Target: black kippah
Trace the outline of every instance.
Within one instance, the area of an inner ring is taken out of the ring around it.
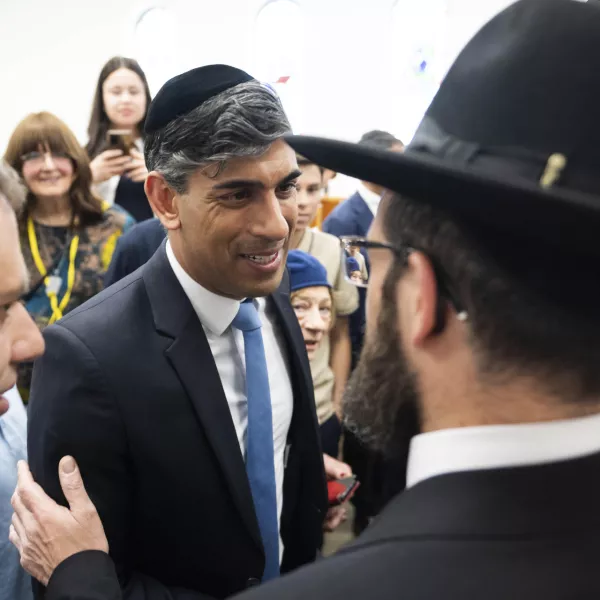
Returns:
[[[150,105],[146,119],[144,129],[145,133],[152,133],[162,128],[175,119],[188,113],[209,99],[228,89],[243,83],[255,80],[250,75],[239,69],[226,65],[210,65],[196,68],[173,78],[164,84]]]

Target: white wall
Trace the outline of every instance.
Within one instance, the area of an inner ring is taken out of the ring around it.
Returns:
[[[177,20],[177,34],[167,33],[156,38],[156,45],[175,56],[173,70],[182,70],[215,62],[230,63],[253,72],[254,21],[265,0],[74,0],[1,0],[0,5],[0,72],[3,92],[0,98],[0,148],[4,148],[16,122],[32,111],[49,110],[64,119],[84,143],[95,82],[102,64],[115,54],[135,55],[137,50],[133,33],[136,19],[149,6],[158,5],[171,9]],[[305,64],[306,87],[303,96],[304,132],[355,140],[365,131],[375,128],[390,129],[400,136],[402,108],[408,101],[393,84],[400,57],[394,57],[391,18],[394,0],[296,0],[304,12]],[[440,60],[449,64],[463,45],[484,21],[511,2],[507,0],[443,0],[435,6],[445,5],[444,15],[445,31],[439,54]],[[400,0],[423,3],[431,0]],[[298,24],[289,23],[290,32]]]

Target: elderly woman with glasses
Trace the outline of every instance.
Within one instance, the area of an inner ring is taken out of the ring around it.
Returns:
[[[5,156],[6,161],[20,174],[27,189],[27,201],[19,220],[21,243],[29,273],[30,287],[23,299],[27,310],[41,329],[57,320],[102,290],[104,274],[111,260],[117,239],[134,223],[133,217],[120,208],[110,208],[91,192],[92,177],[87,156],[68,127],[54,115],[44,112],[27,116],[17,127],[11,137]],[[32,365],[24,365],[19,372],[19,388],[24,398],[28,397]]]
[[[334,324],[334,304],[332,287],[328,280],[327,271],[323,264],[315,257],[300,250],[291,250],[288,254],[287,264],[290,278],[291,303],[300,324],[310,364],[316,398],[326,398],[331,406],[333,401],[334,380],[330,369],[324,369],[318,358],[319,352]],[[320,431],[323,453],[337,458],[342,426],[333,412],[328,418],[320,421]]]

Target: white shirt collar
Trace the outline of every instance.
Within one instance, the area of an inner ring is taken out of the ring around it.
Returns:
[[[189,276],[180,264],[174,254],[169,240],[166,244],[167,257],[175,275],[190,301],[202,324],[213,333],[220,337],[230,325],[238,313],[241,301],[214,294],[205,288]]]
[[[381,200],[381,196],[370,190],[361,182],[360,182],[357,190],[375,217]]]
[[[600,451],[600,414],[580,418],[540,423],[486,426],[450,429],[417,435],[411,440],[407,470],[407,487],[411,487],[424,480],[439,475],[464,471],[521,466],[554,462],[586,456]]]

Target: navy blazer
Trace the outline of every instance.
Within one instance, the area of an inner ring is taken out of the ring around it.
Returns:
[[[366,236],[373,220],[373,214],[363,198],[357,191],[352,196],[338,205],[328,216],[323,223],[322,230],[338,237],[346,235]]]
[[[159,220],[154,218],[138,223],[119,239],[111,262],[104,279],[105,287],[109,287],[135,271],[149,260],[160,246],[166,236],[166,232]]]

